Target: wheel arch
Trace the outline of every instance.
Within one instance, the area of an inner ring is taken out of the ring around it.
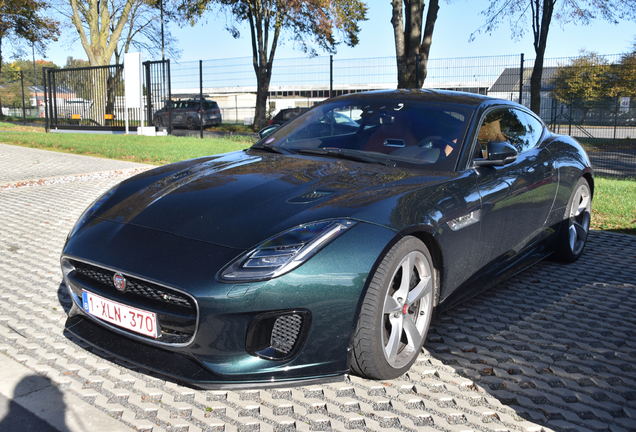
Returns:
[[[357,323],[363,302],[374,274],[385,256],[399,241],[405,237],[410,236],[414,237],[423,242],[430,252],[435,272],[435,281],[434,285],[435,289],[433,306],[434,308],[438,305],[441,291],[441,283],[443,279],[443,256],[441,252],[441,248],[434,236],[433,227],[427,226],[414,227],[398,232],[388,241],[371,268],[361,291],[358,303],[355,313],[353,328],[351,334],[353,338],[353,331]]]
[[[440,294],[443,278],[443,271],[444,267],[443,256],[441,249],[441,247],[430,230],[431,227],[426,227],[427,229],[417,229],[417,228],[409,230],[401,234],[402,237],[407,236],[412,236],[422,241],[429,251],[433,262],[433,266],[435,270],[434,297],[433,307],[437,307],[440,298]]]
[[[594,178],[591,172],[588,171],[581,176],[588,182],[592,196],[592,199],[594,196],[594,186],[595,188]]]

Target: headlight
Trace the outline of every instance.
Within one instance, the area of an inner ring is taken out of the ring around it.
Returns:
[[[223,281],[240,282],[265,280],[280,276],[293,270],[309,259],[325,246],[347,230],[357,224],[357,222],[348,220],[329,220],[302,225],[266,240],[254,249],[242,255],[222,271],[219,278]]]
[[[119,185],[117,185],[110,189],[94,201],[87,209],[78,220],[73,228],[70,232],[68,237],[73,235],[80,230],[95,212],[115,193]]]

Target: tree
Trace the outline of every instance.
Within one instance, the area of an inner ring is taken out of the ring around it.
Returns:
[[[287,34],[305,52],[315,56],[315,49],[308,39],[320,48],[335,54],[338,43],[334,34],[335,30],[340,31],[346,45],[354,46],[358,43],[359,21],[366,20],[367,6],[360,0],[200,0],[194,1],[180,0],[179,11],[192,25],[209,10],[220,9],[233,15],[236,23],[247,23],[250,29],[252,46],[253,66],[256,75],[257,83],[255,125],[258,129],[264,126],[266,111],[266,105],[272,72],[272,66],[279,40]],[[236,38],[240,37],[240,33],[234,24],[226,28]]]
[[[90,67],[90,62],[86,60],[80,59],[74,59],[72,56],[68,56],[66,60],[66,65],[65,63],[64,68],[75,68]]]
[[[130,47],[134,47],[137,52],[145,51],[152,57],[157,57],[161,54],[162,42],[161,38],[162,34],[161,25],[161,9],[163,8],[164,16],[168,18],[174,18],[174,11],[170,8],[166,9],[166,6],[171,6],[173,2],[166,4],[165,0],[146,0],[144,1],[136,1],[131,9],[128,21],[123,31],[123,39],[121,45],[114,51],[115,59],[115,63],[120,64],[125,53],[129,52]],[[168,56],[173,59],[178,59],[181,55],[181,50],[177,48],[177,41],[168,30],[164,29],[163,33],[165,41],[165,51]]]
[[[129,18],[130,12],[136,0],[112,0],[108,1],[88,0],[67,0],[70,7],[70,13],[65,9],[65,15],[70,17],[73,25],[77,31],[81,44],[88,57],[91,66],[102,66],[110,64],[111,59],[116,49],[123,30]]]
[[[421,0],[391,0],[393,10],[391,22],[394,29],[394,33],[398,78],[398,88],[421,88],[427,75],[427,67],[434,28],[439,10],[439,0],[430,0],[423,32],[422,30],[425,2]]]
[[[636,42],[634,44],[631,52],[622,55],[618,65],[612,65],[612,76],[613,80],[610,95],[615,96],[636,97]]]
[[[33,64],[31,60],[26,60],[20,59],[10,63],[2,63],[2,71],[0,74],[0,84],[6,84],[20,80],[19,71],[22,71],[25,86],[29,86],[34,85],[33,69]],[[43,68],[59,68],[54,63],[42,60],[36,60],[36,84],[41,86],[43,82]]]
[[[44,52],[49,41],[55,41],[59,35],[59,22],[41,15],[41,11],[47,8],[48,4],[43,0],[5,0],[0,3],[0,65],[2,58],[2,44],[9,43],[15,48],[19,47],[20,42],[26,41],[29,42],[29,46],[41,53]]]
[[[161,29],[160,12],[163,7],[166,19],[177,19],[173,6],[174,2],[168,2],[161,0],[57,0],[57,9],[61,15],[71,22],[86,53],[91,66],[101,66],[110,64],[114,56],[117,64],[121,63],[123,56],[132,47],[140,51],[144,50],[152,56],[161,52]],[[179,58],[180,51],[176,46],[176,39],[172,37],[169,31],[165,31],[167,53],[174,58]]]
[[[531,78],[531,110],[539,114],[541,102],[540,93],[544,58],[549,30],[553,18],[562,25],[572,22],[580,23],[586,25],[598,17],[612,23],[617,23],[619,19],[633,19],[636,15],[636,0],[491,0],[489,8],[481,12],[488,18],[486,22],[477,32],[484,31],[490,33],[503,21],[508,20],[514,38],[521,38],[528,30],[528,20],[532,31],[534,48],[536,56]]]
[[[611,74],[611,66],[607,60],[594,52],[581,51],[581,55],[571,60],[569,65],[559,67],[552,80],[555,87],[552,92],[555,99],[565,103],[574,103],[583,110],[583,122],[587,117],[588,112],[602,102],[606,101],[610,95],[612,85]]]

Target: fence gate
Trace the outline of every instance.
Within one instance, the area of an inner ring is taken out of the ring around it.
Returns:
[[[58,129],[81,130],[125,131],[126,106],[125,102],[124,65],[61,69],[44,69],[44,87],[46,106],[46,125],[47,131]],[[164,61],[144,62],[144,108],[128,108],[129,130],[134,132],[143,120],[145,125],[153,125],[153,112],[163,106],[165,100],[170,100],[169,60]]]
[[[164,60],[162,61],[148,61],[143,63],[144,69],[144,81],[145,85],[144,89],[145,99],[147,124],[151,126],[166,126],[168,130],[168,134],[172,132],[172,114],[171,116],[172,104],[166,103],[171,100],[170,69],[170,60]],[[155,118],[154,113],[165,108],[170,112],[167,118],[167,124],[155,125]]]

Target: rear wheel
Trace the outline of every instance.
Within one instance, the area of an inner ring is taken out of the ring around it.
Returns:
[[[561,227],[556,249],[553,258],[558,261],[567,262],[574,262],[579,258],[583,251],[589,231],[591,216],[591,207],[592,195],[589,185],[585,179],[581,178],[577,183],[570,199],[566,210],[565,219]]]
[[[354,372],[362,376],[377,379],[391,379],[399,376],[406,372],[416,360],[422,348],[431,320],[435,290],[435,275],[430,254],[425,245],[415,237],[405,237],[386,254],[375,273],[365,296],[353,340],[351,367]]]
[[[155,119],[155,126],[158,127],[162,127],[163,125],[163,119],[159,116],[158,115]]]

